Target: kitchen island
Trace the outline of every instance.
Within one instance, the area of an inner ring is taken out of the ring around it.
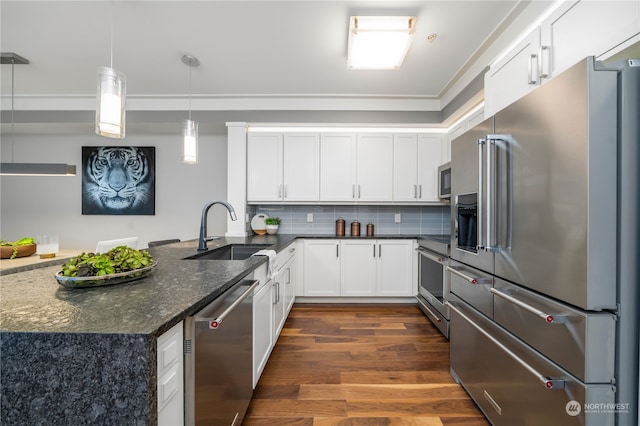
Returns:
[[[0,409],[3,425],[64,425],[99,424],[153,425],[157,423],[156,370],[156,342],[158,337],[189,315],[193,315],[268,259],[262,255],[238,261],[183,260],[197,253],[197,241],[193,240],[148,249],[158,263],[149,277],[120,285],[81,289],[71,289],[60,286],[54,276],[61,268],[59,264],[2,276],[0,284],[0,378],[1,388]],[[207,243],[210,249],[232,243],[249,244],[272,244],[271,248],[277,251],[292,242],[297,236],[266,235],[243,238],[224,238]]]
[[[148,249],[158,263],[148,278],[119,285],[82,289],[71,289],[60,286],[54,276],[62,267],[58,264],[0,276],[0,408],[2,424],[9,425],[40,424],[53,425],[110,424],[157,425],[157,338],[189,316],[194,314],[268,260],[263,256],[234,261],[187,260],[183,259],[197,254],[197,240],[191,240]],[[207,243],[209,250],[229,244],[271,244],[270,248],[279,251],[299,238],[312,239],[316,238],[365,239],[370,237],[336,237],[332,235],[279,235],[224,238]],[[373,239],[419,239],[424,237],[408,235],[378,235]]]

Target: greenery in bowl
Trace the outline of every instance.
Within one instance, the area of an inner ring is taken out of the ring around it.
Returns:
[[[281,223],[281,219],[278,217],[269,217],[265,219],[265,224],[268,225],[278,225]]]
[[[60,275],[67,277],[101,276],[129,272],[150,266],[153,262],[152,256],[145,250],[141,251],[127,246],[118,246],[103,254],[83,253],[65,263],[62,268]]]
[[[30,238],[23,238],[19,240],[11,242],[8,242],[4,240],[0,240],[0,246],[5,247],[11,247],[13,248],[13,252],[10,258],[10,259],[14,259],[17,256],[18,252],[18,247],[20,246],[31,245],[36,244],[34,239],[29,237]]]

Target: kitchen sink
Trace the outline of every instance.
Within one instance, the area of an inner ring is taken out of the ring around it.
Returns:
[[[187,260],[245,260],[255,253],[271,246],[271,244],[231,244],[223,246],[208,251],[184,258]]]

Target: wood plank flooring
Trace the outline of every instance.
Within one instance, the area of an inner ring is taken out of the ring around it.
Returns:
[[[243,426],[264,425],[380,425],[485,426],[490,425],[460,385],[454,383],[449,374],[449,343],[415,305],[322,305],[296,304],[293,308],[259,382],[244,420]]]

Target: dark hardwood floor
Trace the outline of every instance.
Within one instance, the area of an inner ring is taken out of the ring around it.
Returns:
[[[319,305],[297,304],[293,308],[255,391],[243,425],[376,425],[485,426],[489,424],[463,389],[450,378],[449,371],[449,343],[415,305]]]

